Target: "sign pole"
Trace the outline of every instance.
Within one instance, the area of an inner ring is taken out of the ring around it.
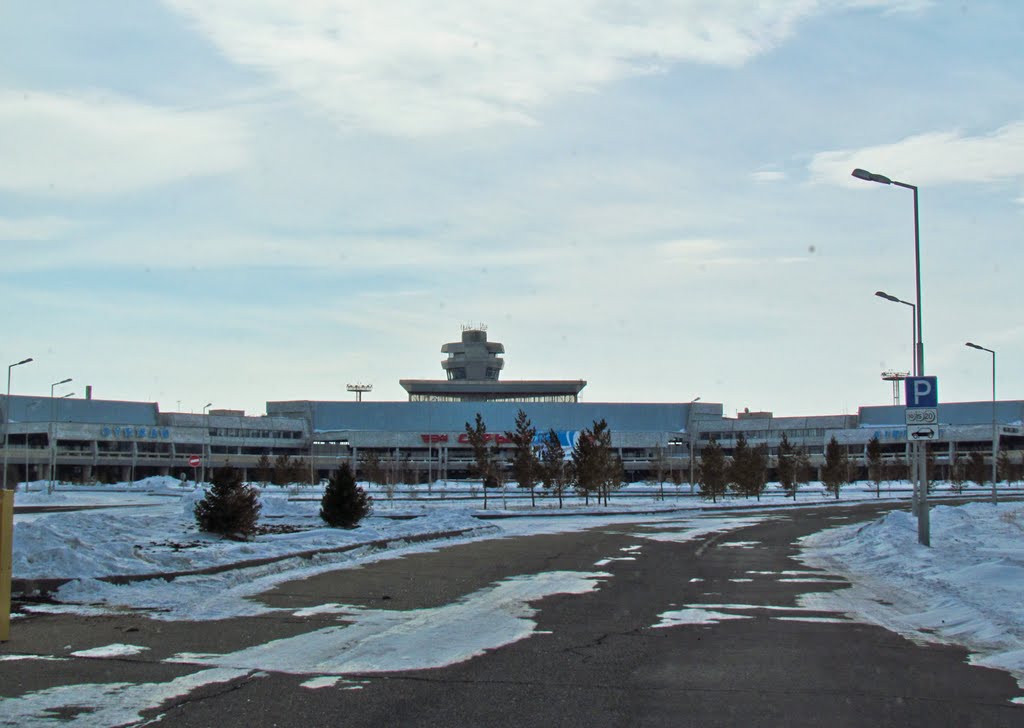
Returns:
[[[914,443],[914,460],[916,464],[917,476],[915,480],[915,512],[918,522],[918,541],[921,545],[930,546],[930,530],[928,501],[927,442],[938,438],[939,431],[938,414],[937,377],[931,376],[916,376],[905,379],[907,437]],[[923,362],[919,362],[919,371],[923,369]]]

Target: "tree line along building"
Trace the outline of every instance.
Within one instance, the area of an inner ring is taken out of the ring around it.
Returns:
[[[740,434],[753,446],[764,444],[773,457],[783,436],[807,453],[812,469],[823,466],[825,445],[834,436],[866,478],[866,447],[873,437],[881,442],[884,459],[897,467],[908,462],[910,450],[903,406],[862,406],[855,415],[775,416],[769,412],[743,412],[727,418],[721,404],[706,402],[672,403],[580,403],[585,380],[501,380],[503,344],[488,341],[483,326],[463,329],[460,341],[443,345],[445,380],[400,379],[409,401],[267,401],[266,415],[248,416],[238,410],[214,409],[205,414],[161,412],[156,403],[14,395],[0,398],[0,422],[4,423],[9,482],[49,479],[82,482],[115,482],[155,475],[196,476],[195,469],[229,465],[241,469],[245,480],[255,479],[260,457],[297,459],[312,483],[324,479],[346,462],[357,470],[366,457],[376,456],[405,482],[468,478],[474,461],[464,428],[480,413],[500,458],[507,465],[513,452],[503,433],[513,430],[517,411],[524,410],[540,436],[554,429],[568,453],[582,431],[603,418],[611,430],[612,444],[629,480],[649,479],[666,463],[677,482],[691,482],[699,470],[701,449],[714,439],[729,456]],[[963,402],[938,405],[939,437],[929,445],[938,478],[947,478],[951,463],[976,451],[991,461],[993,402]],[[1020,462],[1024,448],[1024,400],[995,402],[995,422],[1001,449]]]

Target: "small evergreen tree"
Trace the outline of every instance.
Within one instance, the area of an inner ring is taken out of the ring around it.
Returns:
[[[747,497],[751,494],[751,481],[752,475],[750,459],[750,449],[744,434],[740,433],[736,438],[731,461],[727,467],[727,478],[729,486],[739,495]]]
[[[750,475],[750,483],[751,491],[759,501],[765,489],[767,483],[768,461],[768,449],[767,444],[762,443],[751,449],[748,462]]]
[[[557,496],[559,501],[559,508],[563,508],[563,494],[567,482],[564,451],[557,434],[552,428],[543,439],[541,458],[541,475],[545,488],[551,489]]]
[[[955,450],[949,468],[949,477],[952,489],[955,493],[960,494],[963,490],[966,478],[965,469],[965,464],[962,458],[956,457]]]
[[[779,483],[785,494],[795,499],[798,486],[796,469],[797,467],[796,448],[788,439],[787,435],[784,431],[779,445],[776,470]]]
[[[822,471],[822,478],[823,484],[828,492],[833,494],[838,500],[841,487],[846,482],[848,475],[848,456],[833,434],[826,448],[825,457],[825,464]]]
[[[296,457],[290,460],[287,479],[289,483],[302,484],[300,483],[312,484],[312,472],[307,462],[301,457]]]
[[[880,487],[884,473],[881,443],[876,435],[868,442],[866,451],[869,477],[876,485],[876,498],[880,496]]]
[[[344,463],[339,469],[332,474],[325,489],[321,502],[320,516],[329,526],[349,529],[357,527],[360,520],[369,514],[372,500],[361,487],[357,486],[355,478],[348,463]]]
[[[988,470],[984,461],[984,455],[978,451],[972,451],[969,455],[966,467],[966,473],[967,479],[974,482],[980,486],[986,482]]]
[[[263,453],[259,458],[256,465],[258,482],[265,485],[270,483],[273,477],[273,466],[270,458],[267,453]]]
[[[531,497],[531,506],[535,506],[535,488],[538,478],[539,462],[533,447],[533,443],[536,432],[525,412],[521,408],[517,414],[515,423],[516,427],[515,432],[505,432],[506,437],[513,443],[515,449],[513,457],[512,472],[520,488],[528,489]]]
[[[909,479],[909,467],[904,457],[895,457],[886,466],[886,480],[895,481],[905,480]]]
[[[671,472],[670,465],[663,446],[659,445],[656,447],[654,455],[649,462],[650,470],[650,474],[659,486],[659,494],[658,499],[664,502],[664,485],[666,481],[671,478]]]
[[[258,491],[254,488],[243,484],[240,473],[234,468],[224,466],[215,470],[211,479],[211,487],[203,499],[197,502],[194,509],[194,514],[200,530],[221,535],[236,540],[244,540],[254,534],[261,508],[258,498]]]
[[[708,445],[701,449],[699,476],[702,497],[706,499],[710,498],[714,502],[725,494],[727,482],[727,465],[722,448],[715,440],[711,440]]]
[[[464,424],[468,442],[474,453],[476,475],[482,480],[484,500],[484,509],[487,508],[487,488],[496,482],[493,473],[494,465],[487,442],[487,428],[479,411],[475,418],[475,424],[471,426],[468,422]]]
[[[796,449],[796,467],[795,471],[797,484],[804,486],[808,484],[812,476],[812,468],[810,462],[810,457],[808,452],[806,446],[801,446]]]
[[[584,494],[585,502],[589,504],[589,496],[592,492],[607,506],[610,491],[622,484],[622,463],[613,455],[611,444],[611,432],[605,420],[593,421],[592,427],[583,431],[571,454],[575,484],[578,490]]]
[[[1009,453],[1006,449],[1002,449],[998,452],[997,459],[997,476],[1000,482],[1006,482],[1008,485],[1011,480],[1012,465]]]
[[[272,481],[273,485],[286,485],[292,481],[293,468],[290,456],[286,453],[282,453],[276,457],[274,461]]]

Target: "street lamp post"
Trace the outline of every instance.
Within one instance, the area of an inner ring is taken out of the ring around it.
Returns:
[[[897,297],[882,291],[876,291],[875,296],[879,297],[892,302],[895,302],[909,306],[912,313],[912,344],[911,353],[913,361],[912,364],[912,371],[916,377],[918,373],[917,368],[916,343],[917,339],[916,334],[917,330],[916,315],[916,305],[901,299]]]
[[[2,489],[7,491],[7,481],[9,438],[11,374],[13,368],[25,364],[32,362],[33,358],[27,358],[8,366],[7,389],[6,398],[4,404],[4,441],[3,462]]]
[[[50,415],[48,429],[49,467],[47,492],[52,493],[54,489],[55,472],[56,466],[55,427],[54,422],[55,418],[54,409],[54,391],[55,387],[72,381],[72,378],[67,378],[51,384],[50,405]]]
[[[992,500],[993,504],[998,503],[996,486],[998,471],[997,462],[999,446],[999,437],[997,429],[996,410],[996,353],[995,351],[971,342],[966,342],[965,346],[987,352],[991,353],[992,365]]]
[[[203,426],[202,458],[201,469],[200,482],[205,483],[205,475],[207,455],[208,446],[207,446],[209,430],[209,423],[207,417],[207,411],[212,405],[212,403],[207,403],[203,408],[203,417],[204,415]]]
[[[911,308],[912,316],[912,345],[911,349],[912,363],[912,373],[917,376],[917,365],[916,346],[917,336],[916,305],[899,298],[883,291],[876,291],[875,295],[888,301],[904,304]],[[919,498],[920,486],[918,474],[918,460],[915,447],[913,461],[910,468],[910,474],[913,485],[912,498],[912,508],[915,514],[919,511]]]
[[[693,430],[693,405],[702,398],[698,396],[690,401],[687,414],[687,429],[689,432],[689,475],[690,493],[693,494],[695,490],[694,480],[695,476],[695,455],[696,439]]]
[[[863,180],[910,189],[913,193],[914,232],[915,246],[916,330],[916,376],[925,376],[923,333],[923,313],[921,289],[918,186],[897,181],[883,175],[870,172],[860,168],[852,170],[852,176]],[[926,454],[926,446],[915,443],[916,456],[920,483],[920,491],[918,501],[918,540],[921,545],[930,546],[929,510],[927,502],[928,480]]]

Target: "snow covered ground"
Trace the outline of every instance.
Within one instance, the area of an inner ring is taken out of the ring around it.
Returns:
[[[29,610],[98,613],[121,609],[144,609],[161,619],[211,619],[259,613],[268,609],[247,598],[284,580],[473,539],[573,531],[608,523],[674,521],[671,538],[696,538],[715,531],[736,529],[754,522],[750,514],[723,512],[710,519],[695,512],[686,529],[679,530],[680,509],[706,509],[712,504],[689,496],[689,487],[665,486],[663,500],[658,487],[640,483],[624,488],[606,509],[569,496],[561,510],[554,498],[540,498],[535,510],[516,488],[490,493],[487,514],[519,517],[482,520],[482,492],[467,485],[437,483],[391,494],[374,488],[374,513],[353,530],[327,528],[318,517],[320,486],[264,487],[261,498],[264,533],[247,542],[229,541],[197,531],[192,511],[203,490],[170,477],[102,488],[62,484],[50,495],[41,482],[17,493],[16,506],[105,505],[99,510],[17,515],[13,567],[15,579],[71,579],[55,594],[59,604],[30,606]],[[946,640],[969,646],[979,663],[1009,670],[1024,680],[1024,504],[992,505],[980,502],[958,507],[937,506],[932,509],[932,549],[916,544],[916,521],[905,511],[894,512],[874,524],[829,529],[803,540],[803,557],[809,565],[841,573],[855,585],[850,589],[807,597],[810,606],[846,612],[918,639]],[[97,580],[105,576],[191,571],[236,565],[256,560],[270,563],[214,573],[117,585]],[[838,505],[875,498],[873,486],[866,484],[843,489]],[[838,503],[815,483],[798,494],[798,504]],[[907,483],[883,484],[882,498],[908,497]],[[442,541],[410,543],[408,539],[439,533],[459,533]],[[771,491],[759,504],[771,507],[793,503]],[[731,498],[717,507],[754,506],[758,501]]]
[[[839,527],[811,535],[802,540],[802,559],[807,565],[843,575],[852,582],[853,588],[806,596],[802,606],[838,611],[885,627],[912,639],[960,644],[970,648],[973,663],[1012,672],[1024,689],[1024,504],[1018,502],[995,505],[981,502],[958,506],[935,506],[931,511],[931,548],[917,544],[917,521],[907,511],[895,511],[874,523]]]
[[[355,530],[327,529],[318,517],[320,487],[263,488],[261,497],[263,533],[247,543],[228,541],[196,531],[192,510],[203,490],[167,477],[102,489],[62,484],[50,495],[42,483],[17,493],[17,506],[101,505],[99,510],[20,514],[15,518],[14,569],[15,579],[69,578],[56,594],[57,603],[24,606],[30,612],[101,614],[129,610],[162,620],[208,620],[276,611],[251,598],[286,580],[442,547],[461,541],[579,530],[605,524],[651,524],[633,544],[596,562],[589,572],[549,572],[512,577],[437,608],[401,612],[328,603],[294,613],[338,614],[346,624],[259,644],[231,654],[180,653],[169,660],[205,668],[165,684],[83,684],[36,692],[3,702],[11,726],[50,725],[53,712],[71,706],[90,705],[89,719],[115,725],[140,720],[142,713],[199,687],[273,669],[307,676],[306,689],[360,689],[362,683],[346,679],[347,673],[404,670],[452,664],[536,633],[532,602],[551,593],[577,594],[596,589],[611,575],[600,568],[611,562],[639,558],[645,540],[686,541],[751,525],[773,515],[733,509],[737,506],[781,507],[792,503],[772,492],[760,502],[731,498],[706,514],[709,504],[669,485],[662,500],[658,486],[632,485],[617,494],[610,507],[588,506],[573,496],[560,511],[554,499],[544,498],[532,509],[521,491],[491,493],[486,515],[516,517],[483,519],[481,493],[463,484],[434,484],[398,494],[373,490],[375,511]],[[904,511],[894,512],[876,522],[830,529],[803,539],[802,557],[808,565],[846,576],[853,588],[803,595],[801,609],[833,612],[880,625],[916,640],[944,640],[968,646],[977,663],[1010,671],[1024,684],[1024,504],[992,506],[981,502],[959,507],[936,506],[932,511],[932,549],[916,545],[916,522]],[[664,613],[660,627],[736,617],[736,604],[720,614],[712,610],[723,605],[701,604],[699,608]],[[800,493],[798,504],[844,504],[876,497],[869,485],[846,488],[838,502],[815,485]],[[96,577],[241,566],[256,559],[264,563],[210,573],[114,585]],[[71,654],[99,659],[143,652],[142,645],[113,644]],[[908,498],[906,482],[883,487],[883,498]],[[809,617],[788,606],[786,619],[844,622],[837,617]],[[58,655],[6,654],[0,660],[69,659]],[[414,544],[408,539],[446,532],[457,536]],[[452,627],[469,621],[479,627],[471,633]],[[722,546],[749,548],[749,541],[732,541]]]

